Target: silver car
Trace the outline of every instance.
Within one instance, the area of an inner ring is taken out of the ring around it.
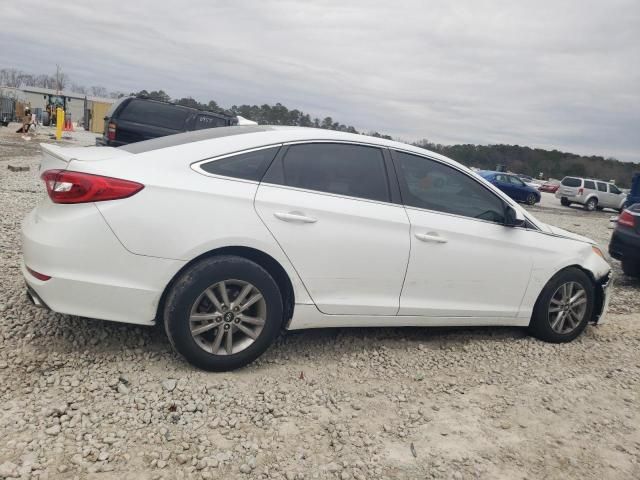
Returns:
[[[617,186],[612,183],[594,179],[575,177],[565,177],[561,182],[560,187],[555,194],[556,198],[560,199],[562,205],[567,206],[576,203],[583,205],[586,210],[591,211],[598,209],[611,208],[620,211],[622,208],[626,199],[626,194],[620,190]]]

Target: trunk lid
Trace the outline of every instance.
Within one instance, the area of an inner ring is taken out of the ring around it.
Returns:
[[[86,162],[97,161],[120,156],[132,155],[131,153],[111,147],[61,147],[56,145],[40,143],[43,154],[39,168],[39,173],[53,169],[67,169],[69,162],[76,160]]]

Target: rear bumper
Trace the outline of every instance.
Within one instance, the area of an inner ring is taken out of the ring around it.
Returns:
[[[100,319],[139,324],[153,324],[161,295],[175,273],[180,269],[185,262],[131,254],[121,245],[93,204],[59,205],[44,202],[27,216],[22,227],[23,261],[22,272],[27,284],[27,293],[33,303],[60,313]],[[38,280],[26,268],[27,264],[33,270],[51,276],[49,280]]]

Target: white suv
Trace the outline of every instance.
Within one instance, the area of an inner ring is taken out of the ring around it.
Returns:
[[[620,211],[625,203],[626,195],[615,185],[611,183],[593,179],[574,177],[565,177],[562,181],[560,187],[554,195],[561,200],[562,205],[568,206],[575,202],[583,205],[586,210],[591,211],[598,209],[611,208]]]

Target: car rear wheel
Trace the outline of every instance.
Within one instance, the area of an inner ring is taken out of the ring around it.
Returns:
[[[598,202],[599,201],[595,198],[591,198],[585,203],[584,208],[588,211],[593,211],[597,208]]]
[[[526,202],[529,205],[534,205],[536,202],[536,196],[532,193],[531,193],[527,195]]]
[[[566,206],[570,206],[570,202],[569,201],[566,197],[562,197],[561,200],[561,205]]]
[[[259,265],[244,258],[232,256],[221,256],[203,260],[188,269],[177,279],[167,297],[164,315],[165,330],[172,345],[187,361],[196,367],[211,371],[229,371],[249,364],[266,351],[276,337],[282,324],[283,312],[281,293],[277,284],[267,271]]]
[[[583,331],[592,315],[595,297],[594,287],[590,279],[583,271],[576,268],[568,268],[555,275],[547,284],[537,300],[529,327],[530,332],[536,337],[542,340],[554,343],[559,343],[571,341]]]

